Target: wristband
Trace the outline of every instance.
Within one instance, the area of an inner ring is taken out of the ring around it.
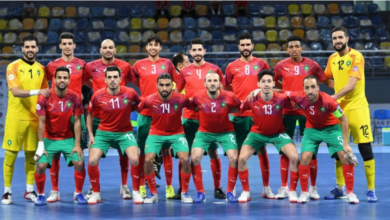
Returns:
[[[38,157],[42,156],[42,155],[44,151],[44,143],[43,141],[39,141],[38,144],[37,150],[36,150],[34,158],[36,161],[38,158]]]
[[[40,90],[30,90],[30,96],[38,95],[39,91]]]

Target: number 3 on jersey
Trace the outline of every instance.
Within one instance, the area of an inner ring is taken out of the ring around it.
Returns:
[[[271,115],[272,113],[272,105],[265,105],[262,107],[265,111],[266,116],[267,115]]]
[[[152,73],[151,71],[152,74],[156,74],[156,65],[154,64],[150,66],[152,67]]]

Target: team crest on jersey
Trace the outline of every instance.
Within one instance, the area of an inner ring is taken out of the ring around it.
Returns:
[[[347,61],[346,64],[348,67],[351,65],[351,61]]]
[[[226,107],[226,103],[224,101],[221,103],[221,107],[224,108]]]
[[[81,66],[79,65],[78,64],[76,68],[78,69],[76,70],[81,70]]]
[[[68,107],[66,108],[71,108],[72,106],[72,104],[69,100],[66,105]]]
[[[127,105],[129,101],[126,97],[123,101],[124,104]]]
[[[38,77],[39,75],[40,77],[41,72],[40,74],[40,70],[37,70]]]
[[[167,69],[165,68],[167,67],[163,64],[159,67],[163,70]]]
[[[275,104],[275,108],[278,112],[280,109],[280,105],[278,103],[276,106]]]
[[[173,106],[174,110],[176,110],[180,107],[179,106],[178,104],[174,104]]]
[[[213,71],[212,70],[208,70],[208,73],[212,73]]]
[[[8,140],[7,143],[10,147],[12,145],[12,141],[10,140]]]
[[[305,64],[304,69],[306,72],[310,70],[308,69],[310,69],[308,65],[306,65]]]
[[[325,107],[323,106],[321,106],[320,109],[321,112],[325,112]]]
[[[257,70],[255,71],[259,70],[259,66],[258,65],[255,65],[253,66],[254,70]]]

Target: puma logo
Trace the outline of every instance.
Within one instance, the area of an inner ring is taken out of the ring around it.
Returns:
[[[353,173],[348,173],[347,171],[347,175],[353,176]]]
[[[366,165],[364,166],[370,169],[371,167],[371,165]]]
[[[139,176],[133,175],[133,177],[137,178],[138,180],[139,178]]]
[[[7,164],[5,165],[12,168],[12,166]]]
[[[153,105],[154,108],[158,109],[158,106],[157,105]]]
[[[254,107],[259,110],[261,109],[257,106]]]
[[[287,168],[281,168],[282,170],[287,171]]]
[[[308,174],[302,174],[303,177],[308,177]]]
[[[236,181],[231,179],[230,180],[231,182],[236,183]]]

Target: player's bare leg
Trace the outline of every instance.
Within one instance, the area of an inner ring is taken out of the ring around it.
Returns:
[[[175,194],[174,189],[172,185],[173,173],[173,162],[172,157],[170,153],[170,148],[163,148],[161,149],[163,160],[163,164],[165,173],[166,181],[166,198],[169,199],[173,199],[175,198]],[[156,164],[154,160],[154,162],[154,167]]]
[[[290,188],[288,193],[289,201],[293,203],[297,201],[297,195],[296,190],[298,182],[299,176],[298,171],[299,161],[299,157],[295,145],[290,143],[291,144],[287,144],[281,148],[281,150],[288,158],[290,162]]]
[[[201,165],[200,163],[203,155],[205,151],[203,149],[199,148],[192,148],[191,152],[192,170],[192,174],[197,191],[197,196],[194,200],[194,203],[198,203],[205,202],[206,200],[205,195],[205,191],[203,186],[202,171]]]
[[[219,157],[217,149],[209,149],[208,152],[208,154],[210,158],[210,163],[213,177],[214,183],[214,198],[221,199],[226,199],[226,196],[221,187],[221,169],[222,169],[221,165],[221,161]]]
[[[228,157],[229,161],[228,180],[226,193],[227,195],[227,201],[231,203],[235,203],[238,201],[235,197],[233,193],[237,179],[238,173],[237,163],[238,159],[238,150],[234,149],[230,149],[232,150],[227,150],[226,153]]]
[[[122,155],[121,151],[118,149],[119,160],[121,176],[121,180],[120,195],[124,199],[132,199],[131,194],[128,187],[128,178],[129,166],[129,162],[128,158],[124,155]]]
[[[139,174],[140,166],[138,152],[139,147],[135,146],[130,146],[125,149],[125,153],[131,165],[131,172],[133,191],[133,202],[136,204],[141,204],[143,203],[143,199],[139,191],[140,183],[140,172]]]
[[[102,201],[100,191],[100,175],[99,166],[98,168],[100,158],[103,156],[103,151],[97,148],[91,148],[89,151],[88,169],[88,173],[93,191],[93,192],[92,196],[88,199],[88,204],[94,204],[101,203]]]
[[[47,200],[48,203],[52,203],[58,201],[60,201],[59,182],[59,177],[60,163],[60,159],[61,153],[58,153],[53,156],[51,167],[50,170],[50,178],[52,185],[52,189]]]
[[[238,158],[238,175],[242,185],[243,189],[243,191],[238,199],[239,204],[240,203],[245,203],[251,200],[249,184],[249,179],[248,177],[249,175],[247,163],[248,159],[254,154],[256,150],[252,147],[248,145],[243,145],[241,148],[239,157]]]
[[[266,148],[266,146],[263,147],[262,146],[258,152],[258,156],[261,170],[262,174],[263,184],[264,189],[263,187],[262,197],[270,199],[274,199],[276,197],[275,196],[272,191],[272,190],[269,185],[270,173],[270,168],[268,156]]]

